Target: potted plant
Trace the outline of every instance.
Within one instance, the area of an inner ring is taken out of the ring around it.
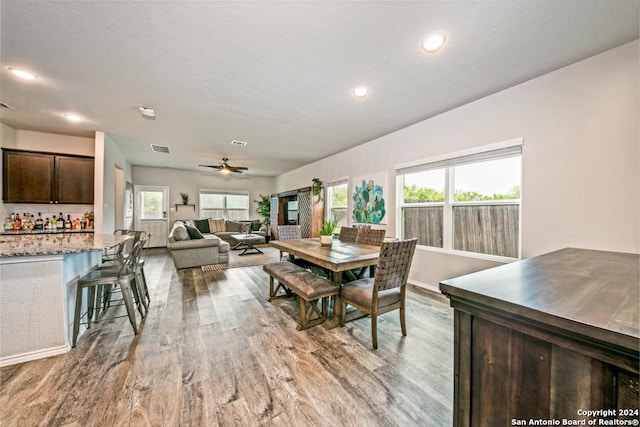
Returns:
[[[268,242],[270,239],[270,195],[265,195],[259,194],[259,200],[254,200],[255,203],[257,203],[256,213],[263,217],[263,223],[266,227],[266,241]]]
[[[312,191],[313,195],[317,197],[322,201],[322,196],[323,182],[319,179],[321,178],[314,177],[312,180]]]
[[[324,220],[323,225],[320,231],[320,240],[321,246],[330,246],[332,243],[334,230],[337,225],[337,220],[334,218],[330,220]]]
[[[189,200],[189,195],[186,193],[180,192],[180,195],[182,199],[183,205],[187,205]]]

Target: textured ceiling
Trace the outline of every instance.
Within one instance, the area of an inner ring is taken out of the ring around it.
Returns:
[[[233,165],[249,166],[249,175],[273,176],[360,144],[484,96],[638,38],[639,0],[426,1],[412,2],[240,2],[46,1],[1,0],[0,100],[16,109],[0,109],[0,120],[14,128],[91,137],[96,129],[104,132],[123,149],[132,164],[204,171],[198,164],[217,164],[223,156]],[[424,36],[436,31],[446,32],[448,41],[440,52],[430,56],[419,48]],[[26,67],[42,77],[34,82],[19,81],[8,73],[7,66]],[[370,87],[369,97],[357,101],[349,92],[359,83]],[[140,105],[156,109],[156,120],[143,119],[137,110]],[[67,122],[61,115],[72,110],[86,119],[77,125]],[[172,154],[152,153],[148,144],[168,145]],[[245,148],[231,145],[233,139],[249,142]]]

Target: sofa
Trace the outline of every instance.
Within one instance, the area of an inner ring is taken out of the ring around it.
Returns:
[[[266,237],[266,227],[262,225],[259,220],[233,221],[222,219],[203,219],[201,220],[193,220],[193,224],[203,235],[212,234],[229,243],[236,243],[232,240],[231,236],[235,234],[246,233],[250,233]],[[259,242],[260,244],[266,242],[266,238],[264,242]]]
[[[179,220],[175,222],[169,234],[167,246],[172,255],[176,269],[190,268],[206,265],[228,263],[229,257],[230,243],[236,244],[230,236],[247,232],[263,236],[267,235],[259,221],[242,221],[206,220],[189,220],[183,221]],[[266,240],[258,243],[266,243]]]
[[[207,265],[227,263],[229,259],[230,244],[216,236],[209,233],[205,235],[200,232],[199,236],[192,230],[197,230],[194,226],[185,224],[181,221],[176,221],[173,226],[169,234],[167,246],[170,251],[173,258],[176,269],[180,269],[196,267]]]

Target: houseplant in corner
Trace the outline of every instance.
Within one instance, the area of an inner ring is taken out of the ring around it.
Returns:
[[[337,221],[334,217],[332,220],[324,220],[322,228],[320,231],[320,242],[321,246],[330,246],[332,243],[334,230],[337,225]]]
[[[254,200],[255,203],[257,203],[256,213],[263,217],[263,223],[266,227],[266,241],[268,242],[270,239],[270,195],[265,195],[259,194],[259,200]]]

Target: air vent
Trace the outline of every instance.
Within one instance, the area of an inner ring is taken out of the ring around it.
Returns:
[[[167,146],[165,146],[150,144],[152,151],[159,153],[169,153],[169,147]]]
[[[249,143],[246,142],[237,140],[230,141],[232,145],[245,146]]]
[[[7,109],[14,110],[14,107],[11,106],[3,102],[0,102],[0,107],[3,108]]]

